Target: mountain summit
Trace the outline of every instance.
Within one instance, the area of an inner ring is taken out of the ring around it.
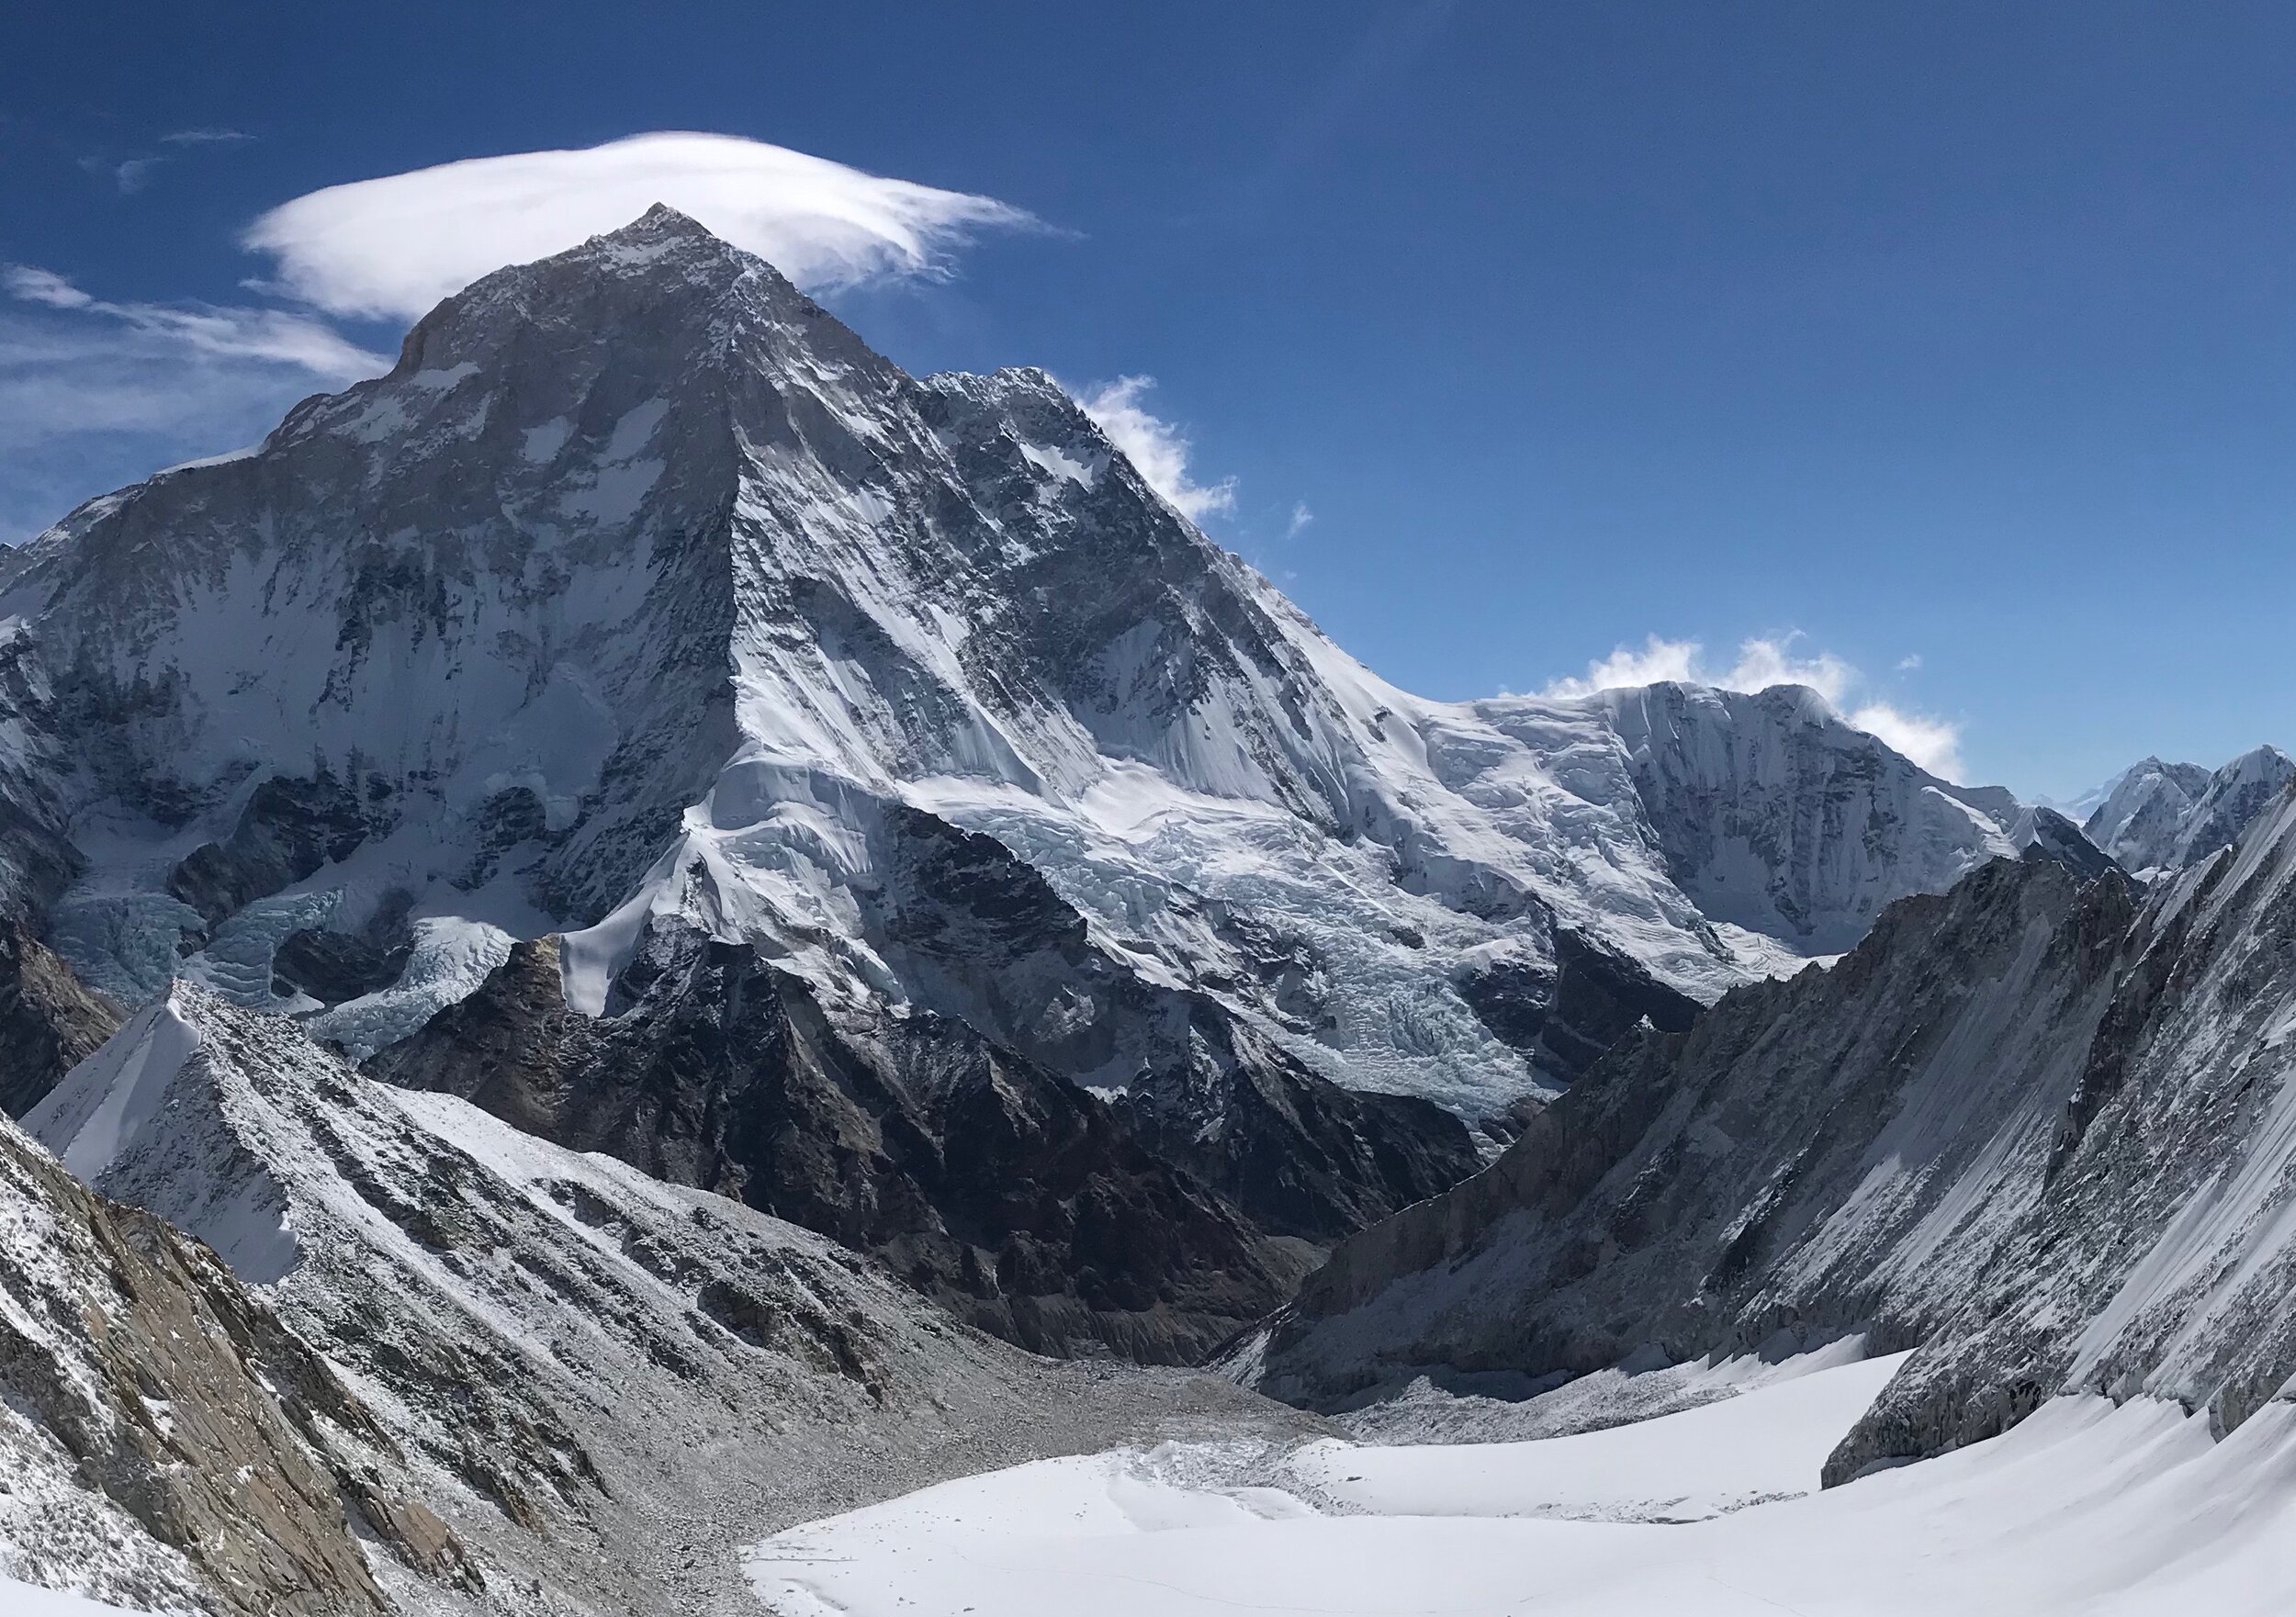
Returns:
[[[1884,904],[2013,853],[2013,801],[1930,778],[1805,691],[1742,697],[1671,685],[1573,702],[1424,702],[1377,679],[1161,498],[1044,372],[910,378],[765,263],[660,207],[623,230],[474,283],[418,322],[389,375],[299,405],[260,446],[89,502],[17,557],[4,590],[25,745],[18,859],[28,923],[96,989],[134,1006],[183,975],[418,1084],[456,1090],[567,1142],[737,1196],[906,1263],[915,1283],[1031,1346],[1185,1355],[1278,1301],[1309,1251],[1456,1180],[1547,1096],[1641,1020],[1675,1027],[1729,986],[1854,939]],[[1096,1246],[1097,1217],[1172,1235]]]

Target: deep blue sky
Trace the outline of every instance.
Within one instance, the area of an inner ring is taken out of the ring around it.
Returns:
[[[2262,739],[2296,743],[2296,7],[2271,5],[1458,4],[863,5],[42,6],[0,33],[0,260],[45,266],[103,299],[249,301],[235,231],[262,209],[318,187],[471,156],[593,143],[652,129],[721,130],[1021,206],[1058,230],[983,240],[950,283],[847,293],[840,311],[912,370],[1037,362],[1075,381],[1153,374],[1153,407],[1190,430],[1199,476],[1237,477],[1236,513],[1206,525],[1269,571],[1345,646],[1397,682],[1436,697],[1532,689],[1649,633],[1704,640],[1719,666],[1742,637],[1794,632],[1865,671],[1864,694],[1957,721],[1969,777],[2065,795],[2150,750],[2212,764]],[[150,466],[158,432],[0,444],[0,500],[16,532]],[[253,140],[162,145],[163,133],[228,128]],[[253,435],[233,419],[197,447],[219,451]],[[124,190],[118,164],[163,155]]]

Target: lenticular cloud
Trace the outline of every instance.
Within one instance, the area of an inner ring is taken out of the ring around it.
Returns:
[[[828,290],[877,277],[943,274],[946,252],[982,229],[1030,227],[1031,215],[996,199],[881,176],[771,144],[720,134],[649,133],[584,150],[540,152],[472,160],[318,190],[257,218],[242,238],[247,248],[275,256],[280,289],[338,316],[412,318],[496,267],[550,255],[626,223],[658,201],[680,208],[722,237],[768,259],[803,286]]]

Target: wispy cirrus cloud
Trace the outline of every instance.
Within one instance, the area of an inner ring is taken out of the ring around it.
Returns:
[[[276,287],[310,306],[338,316],[412,319],[494,268],[553,254],[632,221],[658,201],[679,208],[728,241],[760,254],[809,290],[829,290],[875,279],[944,275],[953,251],[985,230],[1035,228],[1033,215],[995,198],[893,179],[765,142],[718,134],[658,131],[582,150],[547,151],[467,160],[313,192],[265,212],[243,232],[242,244],[275,260]]]
[[[1114,381],[1083,388],[1069,387],[1070,394],[1154,489],[1189,520],[1199,522],[1210,516],[1232,514],[1236,502],[1236,479],[1232,476],[1209,484],[1198,483],[1190,466],[1194,444],[1182,428],[1148,411],[1142,401],[1156,384],[1151,376],[1125,376]]]
[[[1855,665],[1829,651],[1803,654],[1794,647],[1800,635],[1745,638],[1728,663],[1718,665],[1707,658],[1703,643],[1693,639],[1671,640],[1651,634],[1640,647],[1621,645],[1606,657],[1591,662],[1584,674],[1550,680],[1541,694],[1553,699],[1578,699],[1600,691],[1671,681],[1752,692],[1786,683],[1813,689],[1856,727],[1874,735],[1925,769],[1946,780],[1959,780],[1964,769],[1959,725],[1948,720],[1910,711],[1874,696],[1853,701],[1869,684]],[[1918,657],[1899,663],[1900,671],[1920,666]]]
[[[52,270],[21,264],[0,266],[0,287],[11,302],[0,306],[0,542],[15,543],[39,531],[81,500],[182,460],[233,447],[262,436],[295,401],[320,386],[334,386],[388,368],[386,357],[363,349],[321,320],[282,309],[113,301],[95,297]]]
[[[241,360],[293,366],[322,378],[343,381],[388,370],[388,360],[357,346],[323,321],[299,313],[276,309],[108,301],[93,297],[65,277],[37,265],[0,265],[0,286],[17,301],[110,322],[141,333],[158,344],[177,346],[189,354],[229,361]]]
[[[158,137],[158,143],[172,151],[140,151],[122,157],[113,154],[92,153],[80,159],[80,167],[90,174],[108,175],[122,195],[133,195],[147,189],[156,169],[176,157],[187,155],[192,148],[232,145],[252,140],[255,138],[246,132],[226,128],[197,128],[174,130]]]

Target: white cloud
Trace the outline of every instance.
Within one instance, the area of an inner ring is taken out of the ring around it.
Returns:
[[[243,131],[226,128],[192,128],[171,132],[159,137],[163,143],[183,146],[236,143],[253,140],[255,137]]]
[[[1786,683],[1814,689],[1830,705],[1840,709],[1865,682],[1856,667],[1829,651],[1803,657],[1793,651],[1797,634],[1777,638],[1753,637],[1741,642],[1730,666],[1716,668],[1705,657],[1703,644],[1694,640],[1668,640],[1652,634],[1639,648],[1620,645],[1607,657],[1589,664],[1584,677],[1566,677],[1550,681],[1540,694],[1550,699],[1579,699],[1603,690],[1671,681],[1752,692]],[[1960,729],[1951,721],[1909,712],[1882,700],[1860,702],[1845,715],[1848,723],[1874,736],[1929,771],[1952,780],[1961,778]]]
[[[1304,501],[1297,501],[1292,509],[1286,532],[1286,538],[1294,538],[1314,521],[1314,514]]]
[[[1190,442],[1180,429],[1144,410],[1140,400],[1155,385],[1153,376],[1132,376],[1082,391],[1069,388],[1077,402],[1153,488],[1191,521],[1200,522],[1210,515],[1232,512],[1236,480],[1232,477],[1209,485],[1196,484],[1189,472]]]
[[[1959,753],[1960,735],[1958,727],[1951,722],[1902,711],[1887,703],[1876,702],[1862,705],[1846,716],[1852,725],[1872,734],[1926,770],[1950,780],[1961,780],[1964,766]]]
[[[930,276],[946,274],[948,252],[983,229],[1034,226],[1030,214],[996,199],[887,178],[781,147],[725,135],[668,132],[638,135],[593,148],[474,159],[317,191],[271,209],[246,230],[243,245],[276,259],[277,286],[295,298],[338,316],[412,318],[499,266],[550,255],[632,221],[658,201],[677,208],[727,241],[763,256],[801,285],[825,290],[886,276]]]
[[[0,270],[0,282],[4,282],[10,296],[19,300],[61,309],[84,309],[95,303],[93,298],[74,286],[65,277],[35,266],[10,264]]]
[[[1896,670],[1902,672],[1919,671],[1923,664],[1921,654],[1912,653],[1899,659],[1896,666]]]
[[[1541,694],[1552,699],[1569,699],[1590,695],[1601,690],[1648,685],[1660,682],[1711,683],[1701,676],[1698,664],[1703,646],[1694,640],[1669,641],[1651,634],[1640,650],[1620,644],[1608,657],[1590,663],[1584,678],[1562,677],[1550,681]]]
[[[14,264],[0,268],[0,277],[11,296],[21,301],[108,321],[131,330],[158,343],[177,345],[187,353],[228,360],[246,360],[295,366],[325,379],[343,381],[382,373],[390,364],[386,358],[358,348],[322,321],[299,314],[270,309],[106,301],[92,297],[61,275],[37,266]]]
[[[1652,634],[1640,649],[1619,645],[1608,657],[1591,663],[1583,678],[1564,677],[1549,682],[1542,694],[1551,698],[1581,697],[1601,690],[1672,681],[1752,691],[1782,684],[1802,684],[1817,691],[1831,703],[1840,701],[1855,679],[1855,671],[1842,659],[1826,651],[1810,657],[1796,657],[1790,649],[1794,639],[1749,638],[1740,644],[1735,662],[1720,669],[1707,664],[1700,641],[1668,640]]]

